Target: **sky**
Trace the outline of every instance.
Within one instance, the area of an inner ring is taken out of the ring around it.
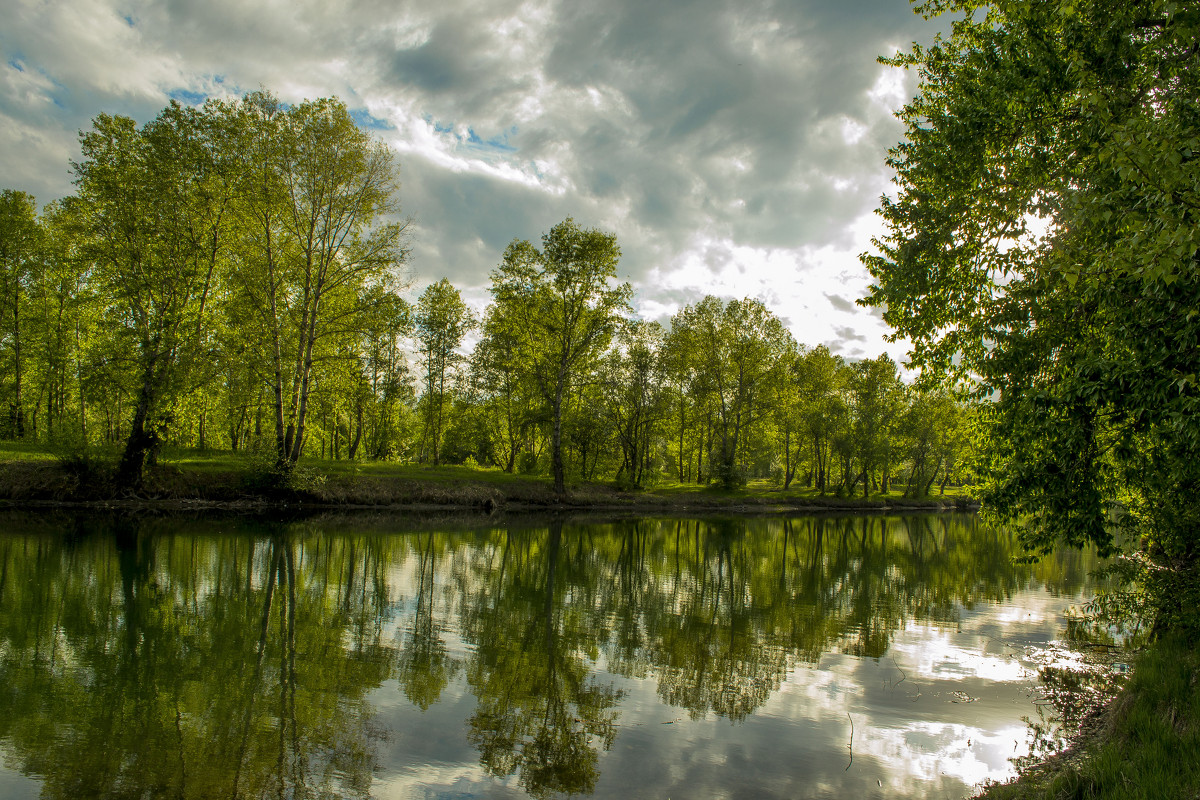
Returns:
[[[622,251],[618,277],[633,284],[636,315],[661,321],[707,295],[760,298],[808,347],[824,344],[851,360],[887,353],[902,362],[905,343],[888,343],[880,311],[855,306],[871,282],[858,257],[883,230],[874,210],[891,185],[885,154],[904,134],[893,114],[916,89],[916,75],[878,64],[875,58],[930,41],[949,21],[921,19],[905,0],[487,0],[350,1],[306,0],[1,0],[0,51],[0,187],[27,191],[43,203],[72,193],[70,162],[78,158],[78,135],[99,112],[149,121],[171,100],[197,104],[207,97],[233,98],[264,87],[285,102],[336,95],[350,108],[357,122],[398,152],[403,211],[413,219],[412,295],[444,276],[478,309],[488,302],[489,274],[512,239],[534,241],[564,218],[615,233]]]

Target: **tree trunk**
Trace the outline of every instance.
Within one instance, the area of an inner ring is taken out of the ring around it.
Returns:
[[[553,403],[553,421],[551,451],[551,459],[555,493],[560,496],[565,495],[565,472],[562,453],[562,402],[564,390],[564,382],[563,370],[560,370],[560,374]]]
[[[784,442],[785,464],[783,489],[786,491],[789,487],[793,476],[793,470],[791,465],[790,434],[790,430],[785,430],[784,435]]]
[[[356,412],[356,426],[354,436],[348,448],[347,454],[349,460],[354,460],[356,456],[361,440],[363,425],[363,408],[361,403],[359,403]]]
[[[148,453],[156,446],[157,435],[146,426],[152,402],[152,380],[148,375],[144,381],[135,409],[130,432],[118,469],[117,480],[120,487],[136,491],[141,488]]]
[[[13,318],[14,390],[14,396],[11,405],[11,412],[13,432],[16,439],[23,439],[25,431],[24,411],[22,397],[22,364],[19,308],[20,304],[19,281],[13,295]]]

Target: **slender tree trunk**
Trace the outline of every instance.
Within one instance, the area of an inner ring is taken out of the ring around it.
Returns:
[[[316,336],[316,319],[320,297],[320,280],[306,322],[304,339],[302,349],[302,366],[299,378],[299,393],[294,435],[289,454],[290,465],[294,465],[299,459],[303,450],[306,420],[311,386],[311,373],[313,361],[313,352]]]
[[[939,461],[932,472],[929,479],[924,488],[924,495],[928,496],[933,484],[936,480],[938,472],[941,468],[944,460],[939,459]],[[944,490],[945,482],[943,482],[941,489],[941,493],[944,494]],[[946,472],[948,476],[949,471],[947,468]]]
[[[356,413],[356,425],[354,435],[347,452],[349,460],[354,460],[356,456],[361,441],[363,426],[363,406],[361,402],[357,404]]]
[[[565,364],[560,367],[553,403],[553,424],[551,450],[551,459],[555,493],[560,496],[565,494],[565,471],[562,450],[562,404],[565,385]]]
[[[22,397],[23,372],[22,364],[20,320],[20,291],[18,282],[13,294],[13,339],[14,395],[11,405],[12,428],[16,439],[24,439],[25,430],[24,411]]]

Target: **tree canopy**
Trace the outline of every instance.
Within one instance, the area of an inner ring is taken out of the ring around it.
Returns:
[[[961,405],[924,403],[924,393],[903,385],[891,359],[856,362],[796,342],[781,318],[757,298],[703,297],[662,321],[639,319],[630,306],[632,289],[618,277],[620,250],[616,233],[587,227],[568,217],[534,242],[514,238],[491,275],[491,304],[476,310],[447,278],[434,279],[410,300],[405,221],[398,216],[395,155],[356,126],[344,105],[331,97],[287,106],[263,90],[240,99],[188,107],[173,102],[147,123],[101,113],[81,136],[81,156],[74,166],[78,194],[39,208],[31,196],[8,189],[0,201],[0,436],[65,454],[71,464],[89,470],[88,496],[155,490],[143,481],[163,448],[238,451],[262,488],[302,487],[307,472],[293,472],[301,458],[368,459],[476,465],[552,477],[559,493],[571,483],[606,480],[635,489],[669,481],[734,488],[752,479],[810,486],[820,493],[889,492],[899,482],[910,495],[964,480],[964,438],[956,433]],[[119,482],[110,472],[120,458]]]
[[[1000,516],[1028,522],[1026,543],[1043,553],[1060,542],[1114,547],[1111,514],[1124,514],[1151,538],[1147,554],[1176,576],[1193,571],[1199,554],[1195,497],[1200,485],[1200,348],[1200,225],[1200,3],[1158,0],[1130,3],[1066,0],[998,3],[930,2],[917,8],[924,13],[965,12],[948,36],[883,62],[920,71],[920,93],[898,114],[907,127],[906,140],[890,152],[899,190],[880,209],[888,228],[875,253],[862,257],[876,281],[866,302],[883,308],[885,320],[912,342],[913,364],[984,399],[986,504]],[[1179,603],[1180,593],[1166,593],[1162,602]]]

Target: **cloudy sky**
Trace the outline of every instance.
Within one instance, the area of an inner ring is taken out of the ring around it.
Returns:
[[[616,233],[622,249],[621,276],[633,284],[638,314],[660,320],[707,294],[759,297],[782,318],[802,344],[825,344],[850,358],[904,352],[904,345],[886,344],[879,316],[853,305],[870,281],[856,258],[880,229],[872,210],[890,183],[884,155],[903,133],[892,114],[915,89],[914,76],[876,64],[876,56],[930,41],[947,20],[923,21],[904,0],[485,0],[347,1],[309,0],[5,0],[0,42],[0,187],[29,191],[43,203],[71,192],[69,162],[78,155],[77,135],[100,111],[149,120],[172,98],[186,103],[267,88],[288,102],[336,94],[351,108],[358,122],[399,151],[403,207],[415,219],[414,290],[446,276],[477,306],[487,301],[488,274],[512,238],[534,240],[566,216]]]

